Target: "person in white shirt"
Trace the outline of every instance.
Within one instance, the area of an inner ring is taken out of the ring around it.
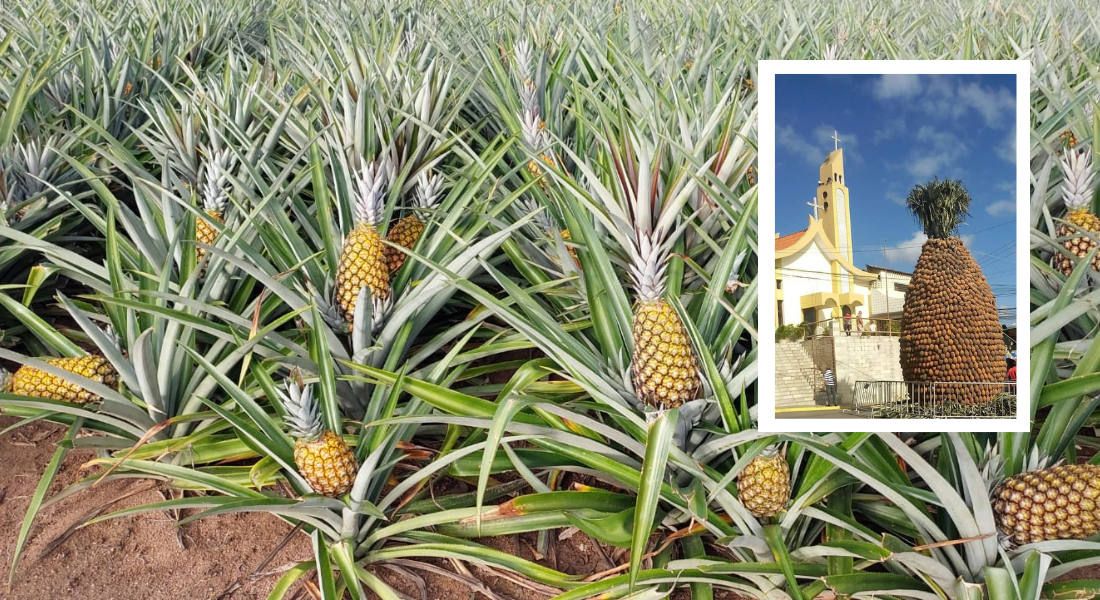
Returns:
[[[835,375],[833,371],[827,368],[823,373],[823,377],[826,385],[827,399],[827,406],[839,406],[837,395]]]

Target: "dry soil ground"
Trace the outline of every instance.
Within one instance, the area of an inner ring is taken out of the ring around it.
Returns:
[[[11,562],[17,536],[30,499],[64,429],[47,423],[33,423],[0,437],[0,599],[27,600],[78,598],[85,600],[193,599],[248,600],[265,598],[285,569],[312,557],[307,536],[298,533],[286,538],[293,528],[273,516],[256,513],[210,517],[177,527],[175,515],[158,512],[114,519],[74,530],[96,510],[109,511],[165,499],[166,490],[144,480],[112,481],[63,499],[44,508],[32,529],[11,590],[4,585]],[[378,569],[377,573],[408,598],[427,600],[445,599],[542,600],[554,592],[487,569],[448,562],[409,562]],[[567,573],[585,576],[612,568],[621,560],[611,549],[578,532],[563,539],[554,539],[546,556],[535,556],[536,536],[513,536],[481,541],[497,549],[540,562]],[[93,456],[89,450],[69,453],[50,494],[93,472],[80,467]],[[299,585],[290,596],[303,599],[314,597],[307,585]],[[14,418],[0,417],[0,430],[16,422]],[[719,600],[731,600],[735,596],[719,593]],[[672,598],[684,600],[688,595],[680,591]],[[285,545],[269,557],[285,541]]]

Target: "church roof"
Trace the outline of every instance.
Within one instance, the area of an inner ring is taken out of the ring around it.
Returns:
[[[913,274],[909,272],[901,271],[873,265],[867,264],[864,269],[869,272],[876,273],[883,271],[911,277]]]
[[[783,250],[797,243],[806,232],[807,228],[775,239],[775,251]]]

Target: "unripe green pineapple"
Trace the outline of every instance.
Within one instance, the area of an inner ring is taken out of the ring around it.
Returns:
[[[1087,146],[1079,149],[1071,149],[1062,156],[1063,181],[1062,186],[1063,198],[1068,214],[1065,222],[1058,225],[1056,232],[1057,237],[1062,238],[1082,232],[1100,235],[1100,219],[1089,211],[1093,193],[1093,179],[1094,175],[1091,162],[1091,152]],[[1078,259],[1084,258],[1098,243],[1084,234],[1062,242],[1063,246]],[[1069,276],[1077,262],[1061,253],[1057,253],[1053,259],[1053,266],[1064,274]],[[1100,252],[1093,260],[1092,268],[1100,271]]]
[[[8,376],[6,371],[0,370],[0,390],[9,390],[12,394],[83,404],[98,401],[100,396],[87,390],[79,385],[26,364]],[[44,360],[47,364],[79,375],[113,388],[118,387],[118,374],[104,356],[90,355],[91,356],[52,358]]]
[[[329,497],[340,496],[351,489],[359,468],[353,449],[338,435],[325,429],[313,398],[311,388],[292,380],[286,383],[287,392],[282,395],[282,401],[287,411],[286,421],[290,434],[296,438],[294,457],[298,470],[314,492]]]
[[[355,207],[357,224],[345,239],[336,274],[336,300],[344,319],[351,324],[354,319],[355,307],[361,287],[367,286],[370,290],[370,297],[386,301],[390,296],[389,270],[381,237],[377,229],[382,217],[384,190],[386,182],[384,168],[379,163],[369,163],[362,171],[358,179],[358,195]]]
[[[386,240],[403,248],[411,249],[416,243],[426,227],[425,222],[428,217],[428,211],[434,208],[440,195],[442,180],[438,175],[421,175],[418,181],[416,203],[412,213],[398,221],[388,232]],[[396,272],[406,261],[407,253],[391,246],[385,246],[384,251],[390,273]]]
[[[770,447],[756,457],[739,473],[737,482],[740,500],[756,518],[771,518],[786,508],[791,492],[790,469],[785,457],[774,447]]]
[[[993,507],[999,530],[1015,544],[1024,544],[1057,539],[1084,539],[1100,533],[1100,466],[1088,464],[1064,465],[1022,473],[1004,481],[993,493]]]

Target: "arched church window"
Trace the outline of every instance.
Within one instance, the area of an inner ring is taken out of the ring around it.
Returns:
[[[823,209],[827,211],[829,206],[828,202],[824,202],[823,205]]]
[[[826,200],[828,196],[828,192],[823,192],[823,198],[826,198]]]

